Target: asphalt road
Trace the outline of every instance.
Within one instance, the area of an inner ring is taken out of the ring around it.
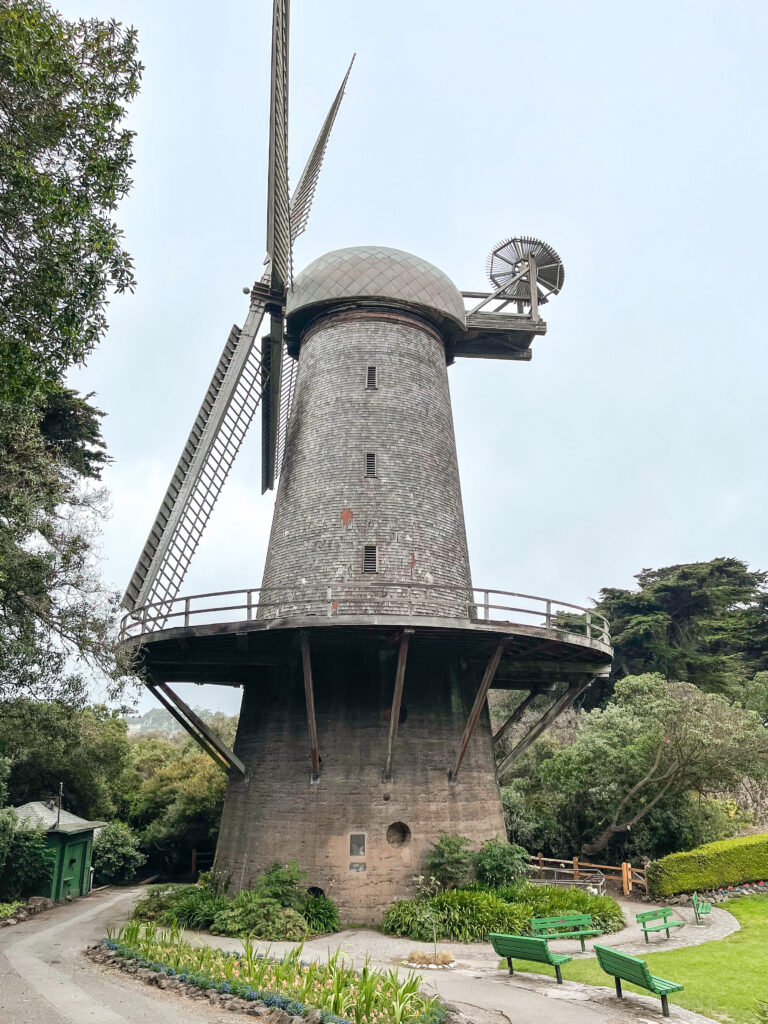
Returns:
[[[0,1024],[215,1024],[252,1019],[144,985],[110,969],[97,966],[82,955],[85,948],[124,922],[139,890],[108,890],[57,908],[20,925],[0,930]],[[642,1021],[662,1021],[658,1005],[637,998],[619,1003],[610,991],[571,985],[557,986],[552,980],[523,975],[511,978],[470,967],[461,972],[427,972],[425,982],[448,1001],[453,1002],[477,1024],[632,1024]],[[674,1008],[671,1016],[679,1021],[705,1020]]]

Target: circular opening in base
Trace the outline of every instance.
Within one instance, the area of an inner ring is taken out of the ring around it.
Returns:
[[[387,830],[386,837],[388,843],[393,846],[403,846],[410,842],[411,836],[411,829],[404,823],[399,821],[390,825]]]
[[[315,886],[310,886],[307,890],[308,895],[312,896],[317,898],[326,896],[322,888]]]

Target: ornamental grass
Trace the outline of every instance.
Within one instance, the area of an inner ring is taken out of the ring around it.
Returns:
[[[185,940],[180,927],[162,930],[152,923],[130,921],[114,936],[110,934],[107,941],[120,957],[137,960],[143,965],[198,986],[279,1007],[294,1015],[305,1014],[311,1008],[320,1008],[325,1022],[349,1021],[353,1024],[443,1024],[445,1009],[438,999],[425,997],[420,992],[421,978],[412,972],[402,979],[394,969],[385,973],[371,969],[368,960],[360,971],[342,961],[340,950],[331,955],[326,963],[306,962],[301,959],[303,943],[279,959],[257,953],[252,939],[245,938],[243,953],[230,953],[207,946],[197,946]]]

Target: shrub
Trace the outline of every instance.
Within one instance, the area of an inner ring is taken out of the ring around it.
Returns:
[[[400,901],[389,907],[382,922],[382,930],[389,934],[402,935],[420,941],[431,941],[435,938],[465,942],[485,940],[490,931],[500,931],[512,934],[524,934],[527,930],[528,920],[532,916],[528,906],[507,904],[492,892],[476,890],[447,890],[424,900]]]
[[[387,910],[382,921],[382,930],[387,934],[409,937],[418,941],[431,941],[438,934],[437,930],[440,923],[437,915],[427,899],[422,900],[404,900],[393,903]]]
[[[164,884],[149,887],[145,895],[140,898],[133,907],[132,919],[148,922],[159,922],[165,914],[183,894],[193,887],[187,885],[171,884]]]
[[[334,901],[324,896],[317,896],[307,893],[301,912],[306,921],[310,932],[321,934],[337,932],[340,926],[338,909]]]
[[[429,900],[439,919],[438,937],[462,942],[485,941],[490,932],[497,931],[509,934],[526,934],[529,930],[529,920],[532,915],[530,907],[525,904],[508,904],[492,892],[453,890],[437,894]]]
[[[163,924],[174,925],[195,930],[206,930],[211,927],[217,915],[231,904],[226,896],[218,894],[206,887],[190,886],[176,893],[170,904],[156,919]]]
[[[768,876],[768,833],[757,835],[723,840],[708,844],[686,852],[675,853],[653,862],[648,866],[647,873],[650,892],[655,896],[664,897],[674,893],[713,889],[717,887],[761,880]]]
[[[540,917],[558,916],[575,913],[591,914],[596,927],[605,933],[620,931],[625,925],[623,914],[618,904],[610,897],[593,894],[578,888],[564,888],[548,885],[537,885],[518,881],[514,885],[496,890],[496,895],[507,902],[514,903],[524,903],[531,911],[531,916]]]
[[[291,908],[281,906],[277,900],[261,898],[253,891],[243,890],[217,914],[210,929],[213,934],[221,934],[231,936],[251,936],[272,941],[294,941],[304,939],[309,929],[307,922],[299,913]]]
[[[10,901],[41,893],[49,893],[55,860],[55,852],[47,843],[45,832],[41,829],[16,828],[8,842],[5,864],[0,877],[0,901]]]
[[[22,901],[14,901],[6,903],[0,903],[0,920],[12,916],[15,911],[20,907],[24,905]]]
[[[472,865],[471,841],[467,837],[456,835],[450,835],[442,831],[439,840],[431,846],[425,861],[428,871],[445,889],[456,888],[467,882]]]
[[[289,907],[299,911],[302,907],[306,893],[302,886],[306,876],[300,869],[296,860],[291,860],[285,867],[276,861],[266,869],[264,873],[259,876],[251,891],[257,892],[260,898],[275,900],[283,907]]]
[[[113,821],[100,830],[94,841],[93,849],[94,879],[97,884],[112,884],[126,882],[133,878],[137,871],[146,861],[145,855],[140,852],[138,836],[129,826],[119,821]]]
[[[486,841],[474,857],[475,870],[478,881],[494,889],[507,885],[524,876],[531,856],[520,846],[508,842],[500,836],[496,838]]]

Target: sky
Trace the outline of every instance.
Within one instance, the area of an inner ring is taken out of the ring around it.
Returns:
[[[487,252],[507,236],[535,235],[559,251],[567,271],[563,291],[542,309],[549,333],[535,341],[532,363],[456,360],[449,373],[474,584],[587,604],[605,586],[630,587],[641,569],[728,555],[768,570],[766,446],[768,354],[763,313],[766,271],[768,149],[766,142],[768,5],[758,0],[617,2],[398,0],[381,3],[293,0],[291,27],[290,168],[295,182],[353,52],[358,54],[327,154],[307,232],[295,246],[296,270],[327,250],[366,243],[397,247],[431,260],[465,290],[484,290]],[[261,274],[264,255],[271,1],[60,0],[65,17],[114,17],[138,29],[145,79],[128,121],[136,132],[134,188],[117,215],[136,266],[137,290],[110,303],[108,336],[71,382],[105,410],[104,433],[114,462],[105,475],[113,509],[103,535],[104,574],[117,590],[127,583],[231,325],[243,322],[248,306],[242,291]],[[254,423],[182,588],[189,594],[259,585],[271,520],[272,496],[260,496],[260,425]],[[235,712],[240,696],[231,688],[179,688],[194,703]]]

